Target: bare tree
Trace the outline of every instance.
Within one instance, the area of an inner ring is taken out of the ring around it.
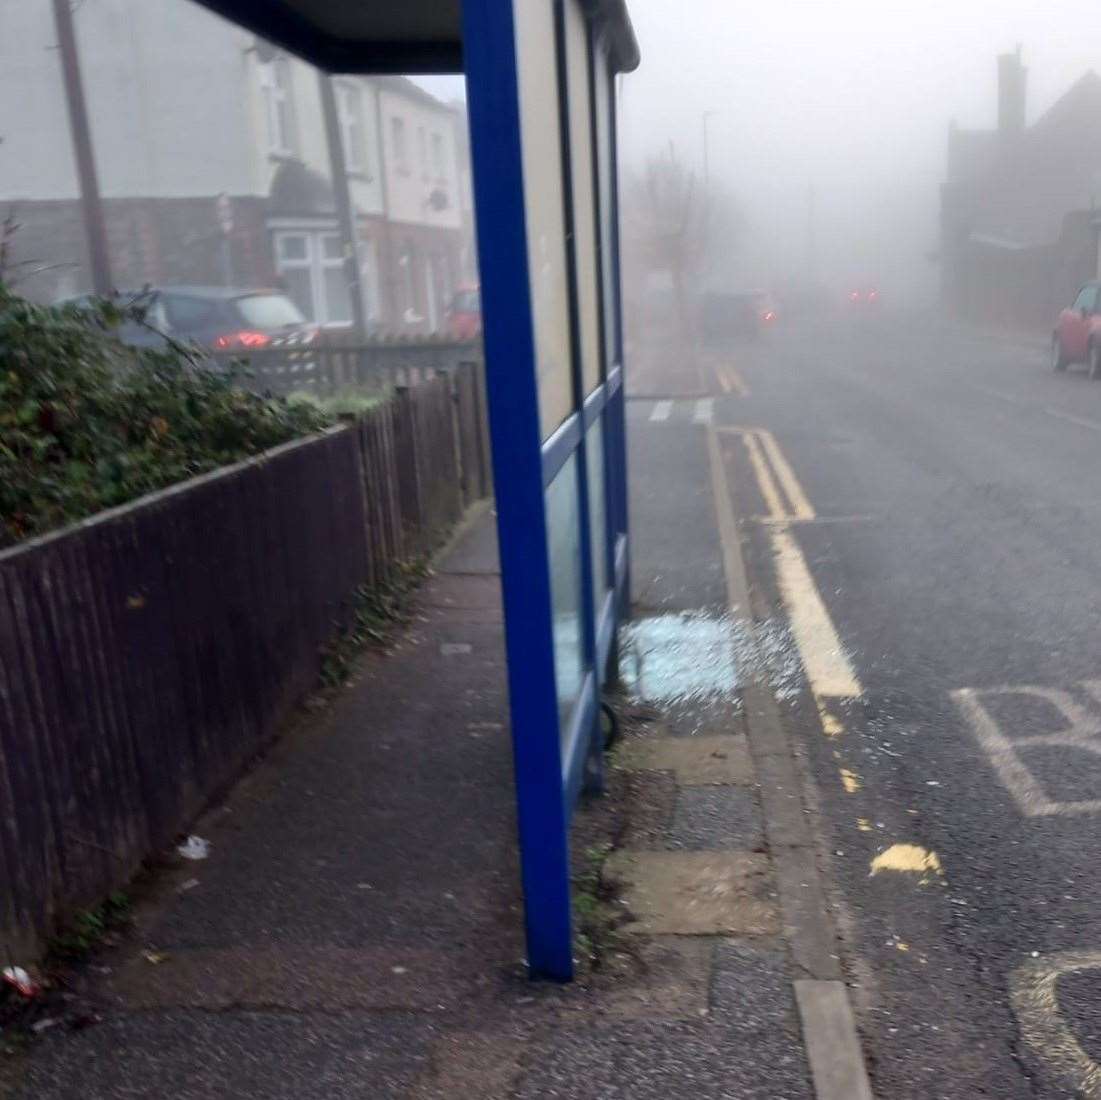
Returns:
[[[700,184],[693,171],[678,160],[672,145],[667,152],[648,160],[641,172],[627,175],[623,209],[624,261],[636,278],[655,274],[669,282],[681,337],[692,341],[694,334],[690,289],[710,265],[716,252],[730,248],[742,224],[735,203]]]

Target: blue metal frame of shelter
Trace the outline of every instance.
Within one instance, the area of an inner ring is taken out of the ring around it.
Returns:
[[[616,627],[629,599],[624,396],[618,269],[614,67],[596,21],[586,18],[593,197],[597,256],[580,259],[596,262],[601,378],[589,394],[583,392],[580,355],[576,241],[565,42],[565,6],[578,0],[554,0],[563,200],[566,231],[573,411],[546,441],[542,440],[522,156],[523,138],[514,5],[532,0],[463,0],[463,34],[479,240],[489,412],[492,432],[529,970],[533,975],[567,981],[573,972],[568,833],[570,816],[582,786],[600,788],[603,748],[598,706],[601,687],[614,656]],[[579,695],[570,712],[560,717],[555,675],[555,634],[546,491],[558,477],[572,474],[576,482],[584,671]],[[604,565],[611,585],[594,596],[588,464],[595,460],[603,465]],[[597,110],[603,101],[607,141],[599,141]],[[590,454],[594,427],[599,421],[602,454]],[[603,100],[596,94],[599,80],[606,81]]]

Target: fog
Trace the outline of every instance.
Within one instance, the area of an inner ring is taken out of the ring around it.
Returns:
[[[1068,0],[1048,9],[1025,0],[974,0],[901,6],[868,0],[839,0],[831,4],[734,5],[727,0],[696,0],[689,5],[660,0],[633,0],[629,7],[644,58],[641,67],[622,81],[621,146],[626,171],[639,170],[648,157],[672,154],[702,177],[705,111],[712,186],[737,204],[743,222],[737,248],[724,258],[725,279],[761,286],[806,274],[832,286],[850,281],[877,283],[896,300],[929,301],[937,289],[939,192],[946,168],[947,129],[953,118],[963,128],[992,129],[997,123],[997,55],[1020,47],[1027,71],[1027,121],[1031,123],[1101,58],[1095,43],[1096,3]]]

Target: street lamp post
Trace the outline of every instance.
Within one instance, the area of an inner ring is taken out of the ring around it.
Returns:
[[[703,145],[703,175],[705,186],[709,184],[709,137],[708,124],[711,118],[718,113],[715,111],[706,111],[701,114]]]

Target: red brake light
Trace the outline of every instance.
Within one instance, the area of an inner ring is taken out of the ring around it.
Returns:
[[[879,293],[875,290],[871,290],[868,295],[870,300],[875,300]]]
[[[213,342],[215,347],[219,349],[250,348],[262,348],[271,343],[271,338],[264,333],[248,330],[243,330],[236,332],[220,335]]]
[[[849,296],[850,300],[855,301],[859,300],[859,296],[860,296],[858,291],[852,291]]]
[[[763,318],[766,322],[774,320],[776,315],[774,311],[770,310],[763,315]]]

